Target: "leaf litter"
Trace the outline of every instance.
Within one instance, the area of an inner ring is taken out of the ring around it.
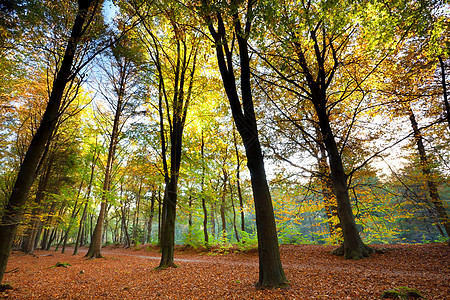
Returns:
[[[283,265],[290,287],[286,289],[275,289],[257,290],[254,285],[258,279],[258,253],[239,253],[221,254],[179,249],[175,252],[175,263],[180,267],[161,270],[157,270],[160,255],[155,248],[145,246],[138,250],[109,247],[103,248],[102,253],[106,258],[91,260],[84,259],[83,254],[72,256],[70,250],[63,254],[52,251],[35,251],[34,256],[13,251],[8,262],[7,270],[16,270],[5,274],[4,281],[14,288],[2,291],[0,298],[9,299],[185,299],[360,299],[382,299],[384,291],[393,290],[403,287],[416,290],[427,299],[450,299],[450,245],[437,243],[421,245],[374,245],[378,249],[383,248],[385,253],[376,253],[365,259],[354,261],[331,255],[330,251],[336,246],[306,245],[282,245],[280,251]],[[66,264],[64,268],[50,268],[59,264]]]

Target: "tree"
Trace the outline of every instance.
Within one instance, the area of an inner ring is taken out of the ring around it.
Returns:
[[[297,97],[296,102],[298,107],[307,108],[311,105],[314,116],[311,120],[313,130],[318,129],[319,133],[308,133],[299,126],[298,118],[291,119],[299,129],[320,147],[322,143],[326,150],[332,185],[337,204],[337,212],[343,237],[343,245],[332,253],[348,258],[357,259],[369,256],[374,250],[364,245],[355,222],[349,190],[353,176],[382,151],[376,151],[356,166],[345,153],[355,139],[355,129],[362,126],[369,118],[360,116],[376,107],[368,89],[369,79],[382,61],[390,54],[391,48],[395,48],[397,41],[390,40],[381,42],[377,39],[377,33],[369,27],[382,19],[372,17],[369,4],[364,11],[353,3],[341,3],[330,1],[302,1],[300,5],[289,1],[267,10],[266,20],[275,18],[275,23],[283,26],[270,26],[272,34],[268,39],[263,39],[256,51],[263,62],[274,72],[261,80],[271,82],[278,88],[293,94]],[[373,35],[372,39],[385,46],[386,50],[371,51],[370,39],[365,35]],[[378,132],[367,132],[366,141],[377,136]],[[391,32],[382,28],[380,36],[390,36]],[[374,7],[382,9],[377,2]],[[405,36],[399,35],[400,40]]]
[[[137,8],[137,13],[143,20],[143,33],[142,37],[147,47],[148,53],[155,66],[156,83],[157,87],[159,122],[163,171],[165,186],[162,208],[161,237],[160,243],[162,255],[159,268],[174,267],[174,259],[175,231],[176,212],[178,193],[178,185],[182,156],[183,132],[185,127],[187,114],[193,97],[193,91],[197,68],[200,40],[198,36],[189,32],[181,20],[191,16],[183,16],[178,4],[168,1],[166,3],[154,2],[148,9],[154,9],[159,12],[161,18],[154,21],[161,22],[166,26],[160,26],[158,31],[153,29],[153,25],[140,11],[141,7]],[[168,39],[162,39],[161,34],[167,35]]]
[[[424,182],[429,195],[433,208],[436,212],[439,225],[442,225],[448,237],[450,229],[450,221],[444,204],[439,194],[438,189],[439,173],[435,166],[439,160],[439,153],[433,153],[432,148],[439,148],[437,140],[431,149],[427,150],[425,132],[431,135],[435,135],[440,136],[445,130],[442,124],[446,117],[442,118],[441,109],[436,96],[442,88],[433,84],[436,69],[442,66],[440,62],[432,58],[427,57],[428,40],[417,36],[411,36],[408,41],[409,47],[396,55],[392,60],[388,60],[386,68],[390,68],[394,65],[397,72],[391,75],[382,92],[387,99],[391,100],[390,104],[393,115],[398,118],[405,117],[409,119],[412,131],[411,135],[414,139],[414,143],[418,153],[419,165],[423,178],[419,180]],[[434,121],[430,124],[424,126],[420,126],[420,118],[426,120],[430,118]],[[445,140],[445,134],[441,138]]]
[[[0,283],[3,278],[11,247],[17,228],[23,213],[23,206],[27,199],[30,189],[35,177],[35,173],[42,155],[56,125],[60,111],[60,107],[66,85],[77,73],[72,69],[76,52],[82,37],[86,32],[93,19],[92,17],[98,13],[100,4],[98,1],[90,0],[79,0],[77,14],[72,29],[70,37],[68,40],[63,59],[52,86],[52,91],[49,98],[48,104],[37,131],[33,137],[23,160],[12,191],[0,223]]]
[[[114,163],[117,148],[122,130],[127,120],[132,114],[137,105],[138,89],[139,84],[137,78],[139,70],[139,53],[136,48],[132,46],[133,41],[125,36],[111,49],[112,55],[110,62],[111,65],[109,69],[105,68],[103,69],[112,88],[113,93],[107,93],[106,89],[101,92],[105,99],[109,104],[114,114],[111,131],[108,137],[109,141],[108,153],[105,165],[105,171],[103,183],[102,197],[99,215],[93,234],[88,252],[86,253],[86,257],[91,258],[97,258],[102,257],[101,252],[101,245],[102,235],[106,212],[111,189]]]
[[[250,64],[250,59],[248,51],[248,41],[251,30],[255,12],[254,8],[256,1],[246,1],[244,8],[246,12],[243,26],[239,10],[241,9],[239,1],[231,1],[230,4],[216,5],[206,0],[202,0],[201,5],[198,9],[204,18],[214,42],[218,65],[229,102],[236,127],[244,143],[251,179],[256,215],[259,256],[259,277],[258,286],[263,287],[281,287],[287,285],[286,278],[281,263],[275,221],[270,193],[266,177],[262,152],[258,136],[258,132],[252,94]],[[239,51],[240,83],[240,90],[237,85],[233,57],[234,37],[237,41]],[[227,29],[225,21],[231,17],[231,28]],[[241,93],[242,105],[239,95],[239,89]],[[232,40],[230,45],[230,35]]]

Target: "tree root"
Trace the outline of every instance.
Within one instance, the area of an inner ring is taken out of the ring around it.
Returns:
[[[0,293],[5,291],[7,290],[11,290],[14,288],[11,285],[6,283],[7,284],[0,284]]]
[[[288,282],[284,282],[276,284],[266,285],[262,284],[258,282],[257,282],[253,285],[255,285],[256,289],[261,290],[279,289],[285,290],[286,289],[290,289],[290,286]]]
[[[345,248],[343,244],[338,248],[335,249],[330,253],[337,256],[344,256],[345,259],[352,259],[356,260],[361,259],[367,257],[371,254],[376,253],[375,249],[372,248],[363,244],[356,249],[351,249]]]
[[[169,265],[164,265],[156,267],[154,270],[164,270],[170,268],[178,268],[179,266],[173,263]]]

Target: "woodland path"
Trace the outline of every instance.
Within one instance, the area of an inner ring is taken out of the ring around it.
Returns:
[[[370,258],[357,261],[351,261],[330,255],[333,246],[306,245],[281,245],[281,254],[284,268],[291,288],[283,290],[256,290],[253,284],[258,278],[258,260],[257,253],[233,253],[224,255],[216,253],[201,253],[177,250],[175,256],[175,261],[180,267],[164,270],[155,270],[159,263],[159,253],[144,246],[140,250],[106,247],[102,252],[106,259],[87,260],[83,258],[83,248],[77,256],[71,255],[72,249],[66,250],[66,254],[50,251],[36,251],[35,256],[27,255],[17,252],[12,254],[7,270],[16,270],[5,275],[5,282],[9,282],[16,289],[3,293],[2,297],[8,299],[261,299],[380,299],[384,290],[405,286],[419,290],[428,299],[449,299],[450,291],[450,246],[443,244],[430,244],[426,245],[384,245],[387,250],[384,254],[374,254]],[[71,264],[66,268],[51,268],[58,262]]]

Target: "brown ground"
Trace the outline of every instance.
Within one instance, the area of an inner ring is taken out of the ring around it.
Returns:
[[[159,254],[154,250],[148,250],[145,246],[140,250],[105,248],[101,251],[107,259],[85,260],[82,255],[72,256],[72,249],[63,254],[52,251],[36,251],[35,256],[25,255],[17,251],[11,255],[4,280],[15,288],[3,293],[0,298],[13,299],[181,299],[374,299],[380,299],[384,290],[405,286],[419,290],[428,299],[450,299],[450,246],[443,244],[429,244],[427,245],[392,245],[382,246],[388,250],[383,254],[373,254],[370,258],[357,261],[351,261],[330,255],[333,246],[303,245],[299,246],[285,245],[281,247],[282,261],[291,288],[282,290],[257,290],[253,285],[258,279],[258,259],[256,253],[238,253],[225,255],[200,253],[189,251],[176,251],[176,262],[180,267],[164,270],[155,270],[159,263]],[[58,262],[71,264],[66,267],[52,267]]]

